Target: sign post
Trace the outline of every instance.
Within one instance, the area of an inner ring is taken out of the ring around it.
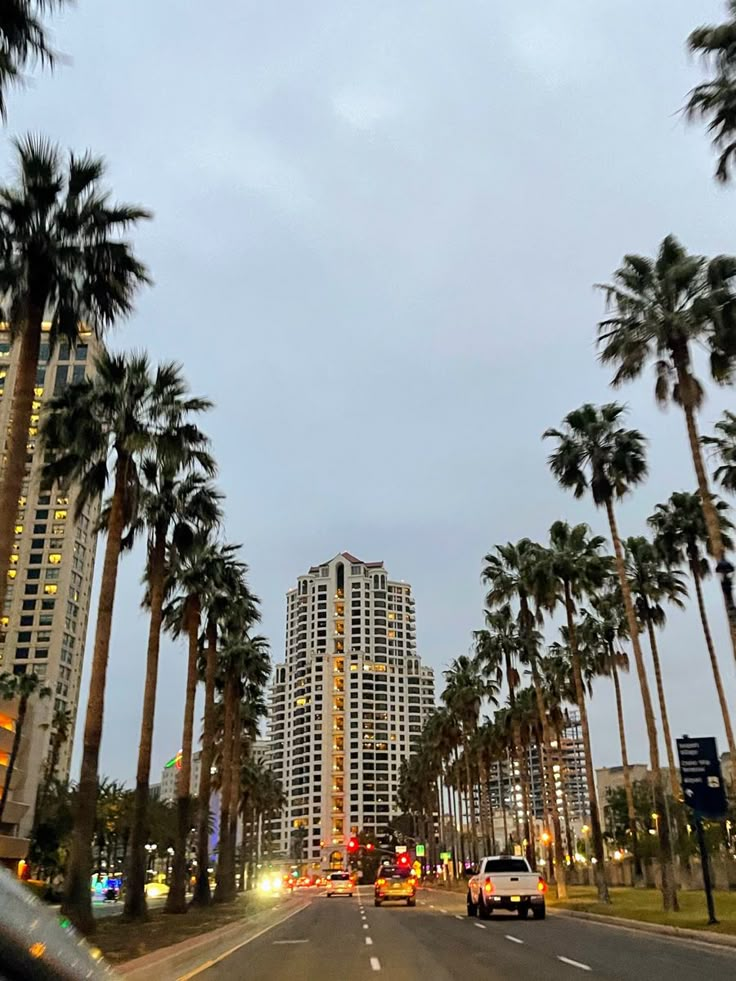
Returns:
[[[720,820],[726,816],[727,803],[715,738],[711,737],[692,738],[685,736],[677,740],[677,747],[680,764],[681,781],[686,805],[693,810],[701,859],[709,925],[718,923],[715,912],[709,862],[702,819]]]

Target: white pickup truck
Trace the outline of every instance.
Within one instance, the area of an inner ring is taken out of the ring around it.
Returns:
[[[526,918],[531,910],[535,919],[544,919],[546,914],[545,895],[547,887],[545,880],[537,873],[532,871],[525,858],[512,856],[492,856],[481,859],[478,873],[469,880],[467,895],[467,916],[478,916],[482,919],[488,919],[494,909],[516,910],[521,918]]]

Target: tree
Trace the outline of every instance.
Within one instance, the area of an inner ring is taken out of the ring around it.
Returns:
[[[665,795],[661,772],[657,730],[648,679],[639,638],[639,629],[626,573],[623,548],[617,528],[614,500],[621,499],[646,478],[647,469],[644,437],[636,430],[627,430],[621,424],[625,408],[613,402],[599,407],[587,403],[565,416],[561,429],[550,428],[544,434],[544,438],[555,439],[557,446],[548,459],[551,472],[562,487],[571,490],[577,499],[591,492],[595,506],[606,509],[615,556],[615,564],[623,599],[642,698],[648,736],[655,805],[660,814],[665,814]],[[663,904],[666,910],[676,910],[678,906],[669,824],[665,818],[660,829]]]
[[[731,380],[736,356],[733,283],[736,276],[736,257],[720,256],[714,259],[689,254],[673,235],[664,239],[655,259],[637,255],[626,255],[611,284],[601,286],[612,314],[598,324],[602,363],[617,366],[612,383],[614,387],[638,377],[650,361],[654,364],[656,377],[655,398],[661,406],[673,401],[683,410],[692,460],[704,513],[711,553],[719,564],[725,562],[725,546],[703,459],[696,415],[703,401],[703,387],[694,372],[691,351],[692,344],[702,344],[711,350],[710,374],[718,383]],[[733,653],[736,658],[736,610],[726,583],[722,582],[724,603],[729,624]]]
[[[27,463],[27,445],[44,319],[49,322],[48,342],[52,348],[62,337],[76,346],[80,325],[88,325],[100,337],[111,324],[131,311],[136,290],[149,281],[145,267],[137,260],[130,245],[119,237],[128,229],[151,215],[138,206],[113,204],[101,185],[105,170],[103,161],[87,153],[80,157],[70,153],[65,164],[57,147],[40,138],[28,137],[14,144],[18,158],[18,176],[15,184],[0,187],[0,320],[8,323],[12,342],[21,344],[13,391],[13,408],[6,450],[7,461],[0,479],[0,606],[4,600],[18,506]],[[31,3],[11,0],[11,6],[27,14]]]
[[[171,419],[167,428],[156,435],[151,453],[143,460],[141,468],[143,483],[139,513],[140,522],[147,530],[147,550],[145,580],[147,584],[146,604],[150,610],[145,680],[136,779],[134,815],[132,822],[129,865],[125,898],[125,914],[128,919],[145,919],[147,915],[145,893],[146,856],[145,849],[150,774],[160,643],[167,573],[177,562],[178,556],[193,546],[198,533],[208,533],[221,520],[220,495],[208,480],[217,470],[207,448],[208,440],[190,420],[191,415],[209,408],[211,403],[202,399],[185,398],[181,390],[181,417]]]
[[[702,580],[710,575],[711,569],[706,553],[708,548],[708,536],[700,497],[698,493],[674,492],[666,503],[658,505],[648,521],[655,534],[655,545],[668,563],[674,566],[687,565],[695,590],[700,618],[722,716],[731,758],[736,760],[736,745],[729,711],[702,591]],[[724,542],[730,549],[731,544],[728,533],[733,526],[726,515],[727,505],[722,501],[717,501],[715,506]]]
[[[57,56],[49,44],[46,29],[41,20],[41,16],[65,5],[69,0],[4,0],[0,12],[0,117],[6,118],[7,109],[5,94],[10,84],[22,81],[22,73],[29,64],[36,61],[53,68]]]
[[[600,536],[592,536],[586,524],[571,526],[565,521],[556,521],[550,528],[549,545],[540,561],[545,573],[555,584],[549,603],[552,608],[559,600],[565,611],[568,643],[570,651],[575,700],[580,716],[587,781],[589,789],[591,829],[594,853],[596,860],[595,877],[600,902],[610,902],[606,880],[602,829],[595,789],[595,779],[581,656],[578,643],[575,619],[577,601],[594,594],[603,584],[611,571],[611,560],[601,552],[606,541]]]
[[[667,566],[653,544],[642,536],[633,536],[624,542],[626,572],[638,619],[648,634],[654,668],[673,798],[678,799],[680,791],[661,668],[655,628],[662,628],[666,622],[666,615],[663,603],[668,602],[679,608],[684,608],[683,598],[688,593],[681,573]]]
[[[551,746],[552,740],[543,695],[538,666],[540,640],[534,624],[541,616],[541,610],[553,604],[554,589],[551,579],[546,575],[541,546],[528,539],[522,539],[518,543],[499,546],[485,557],[482,577],[489,587],[485,604],[491,609],[505,606],[508,602],[515,599],[519,606],[518,625],[519,655],[530,668],[537,705],[537,711],[542,729],[542,747],[540,751],[540,761],[553,828],[554,844],[554,874],[559,899],[567,895],[565,862],[560,817],[555,794],[555,785]],[[514,697],[511,691],[511,709],[514,710]],[[499,642],[508,646],[507,638]],[[527,839],[531,842],[531,836],[527,833]],[[507,674],[510,666],[507,662]]]
[[[157,433],[181,410],[182,386],[178,365],[164,363],[153,372],[145,355],[112,355],[104,350],[97,360],[95,376],[72,385],[50,401],[41,439],[47,456],[43,478],[78,484],[77,513],[99,498],[111,481],[113,488],[105,524],[107,538],[102,571],[85,726],[74,835],[65,887],[64,912],[84,934],[94,930],[89,884],[92,860],[91,845],[98,780],[99,749],[102,736],[107,669],[119,562],[126,531],[135,528],[140,495],[140,461]]]
[[[685,110],[690,119],[702,119],[708,122],[707,130],[711,135],[714,149],[719,153],[716,178],[723,183],[730,181],[733,155],[736,150],[736,0],[728,0],[729,20],[723,24],[703,26],[693,30],[687,42],[691,52],[701,55],[712,76],[709,80],[696,86],[689,94]]]
[[[43,685],[41,680],[35,673],[29,672],[18,674],[4,673],[0,675],[0,701],[19,699],[18,711],[12,747],[6,771],[2,795],[0,799],[0,824],[2,824],[5,807],[9,798],[10,787],[22,739],[24,726],[30,699],[35,695],[40,699],[48,698],[53,693],[51,689]]]

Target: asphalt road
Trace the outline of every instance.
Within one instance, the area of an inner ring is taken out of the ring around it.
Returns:
[[[617,929],[559,915],[549,915],[545,921],[521,920],[515,915],[495,913],[487,923],[467,917],[462,896],[431,891],[420,892],[417,908],[389,905],[374,909],[371,888],[363,887],[357,898],[310,896],[307,907],[237,948],[213,965],[184,976],[199,981],[285,981],[366,981],[379,975],[388,981],[447,981],[453,979],[572,981],[586,975],[618,981],[681,981],[736,978],[736,951],[723,951],[696,944]]]

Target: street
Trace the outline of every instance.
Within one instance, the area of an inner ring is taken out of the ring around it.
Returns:
[[[568,981],[586,974],[619,981],[690,981],[694,978],[736,978],[736,951],[723,951],[690,942],[618,929],[551,913],[545,921],[521,920],[515,915],[495,913],[488,922],[467,918],[463,896],[423,889],[416,908],[389,905],[374,909],[372,888],[363,886],[358,897],[329,899],[305,889],[306,906],[272,929],[263,931],[218,958],[202,959],[202,967],[180,976],[179,981],[196,977],[202,981],[293,981],[294,977],[312,981],[363,981],[379,973],[389,981],[447,981],[451,979],[529,979],[533,981]]]

